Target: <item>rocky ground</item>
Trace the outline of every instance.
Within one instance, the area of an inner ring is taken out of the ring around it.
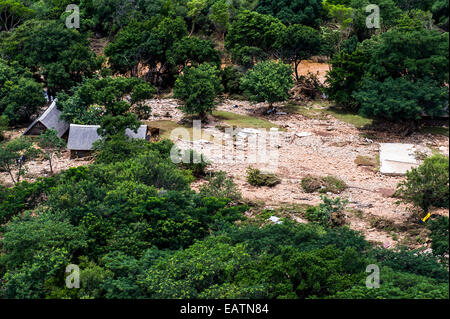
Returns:
[[[411,143],[423,148],[431,147],[448,156],[449,142],[447,137],[416,133],[406,137],[392,133],[380,133],[375,141],[366,137],[368,133],[350,124],[338,120],[329,115],[313,118],[298,114],[280,114],[264,115],[266,109],[263,104],[252,104],[241,101],[226,100],[218,106],[218,110],[232,112],[268,120],[281,129],[277,143],[278,163],[249,163],[248,158],[227,163],[220,160],[223,153],[229,154],[223,142],[209,142],[206,138],[192,142],[180,139],[175,142],[182,149],[195,148],[208,156],[212,162],[210,169],[215,171],[223,170],[235,179],[244,198],[257,202],[264,203],[264,208],[274,208],[294,204],[317,205],[320,201],[320,195],[305,193],[300,186],[301,179],[308,175],[328,176],[333,175],[345,181],[350,187],[338,196],[348,200],[350,211],[356,211],[356,214],[349,213],[347,217],[351,228],[363,231],[367,239],[391,247],[401,243],[416,247],[424,245],[421,241],[417,243],[411,241],[411,235],[398,230],[408,224],[421,235],[411,222],[412,208],[404,204],[398,204],[396,199],[391,197],[397,185],[405,177],[381,175],[375,167],[359,166],[354,161],[359,156],[364,156],[375,160],[379,153],[379,142],[394,142]],[[282,183],[272,188],[250,186],[246,180],[246,171],[249,166],[276,173],[282,178]],[[161,119],[161,115],[170,115],[172,120],[180,120],[182,115],[176,107],[176,101],[148,101],[157,116],[155,119]],[[217,129],[218,122],[212,121],[201,126],[206,134],[220,137],[223,133]],[[439,213],[448,215],[448,211],[440,209]],[[205,181],[199,181],[193,186],[196,188]],[[294,213],[293,217],[303,220]],[[377,132],[369,132],[371,136]],[[319,104],[313,107],[321,108]]]
[[[263,160],[253,164],[250,160],[248,137],[253,136],[249,130],[239,145],[230,149],[223,137],[220,120],[211,117],[209,123],[202,123],[202,130],[208,137],[215,136],[218,140],[210,141],[205,137],[192,142],[188,140],[179,138],[175,142],[182,149],[195,148],[205,154],[212,162],[210,169],[214,171],[223,170],[235,180],[244,198],[260,204],[261,210],[296,205],[317,205],[320,201],[320,194],[304,192],[300,185],[301,179],[308,175],[326,176],[330,175],[338,177],[347,183],[349,188],[338,196],[349,200],[347,217],[347,221],[351,228],[362,231],[368,240],[382,244],[386,247],[394,247],[400,243],[415,247],[426,245],[426,232],[417,226],[417,220],[411,220],[412,208],[404,204],[398,204],[396,199],[391,197],[397,185],[405,177],[397,176],[386,176],[379,173],[376,167],[360,166],[354,161],[359,155],[376,160],[379,150],[379,142],[394,142],[411,143],[423,148],[428,147],[448,155],[449,151],[449,139],[443,136],[415,133],[407,137],[392,133],[363,131],[350,124],[341,121],[326,113],[316,118],[296,113],[284,114],[282,106],[277,114],[265,115],[266,108],[265,104],[252,104],[246,101],[224,100],[216,109],[262,119],[269,121],[279,128],[277,142],[271,148],[269,142],[266,146],[276,160]],[[152,116],[148,121],[161,120],[179,121],[184,117],[175,99],[154,99],[146,102],[152,107]],[[276,173],[282,179],[282,183],[272,188],[250,186],[246,180],[246,171],[249,166]],[[30,181],[40,176],[49,176],[48,162],[40,159],[28,163],[29,170],[25,178]],[[54,159],[56,172],[72,167],[90,163],[90,159],[80,160],[71,160],[67,151]],[[221,154],[229,155],[237,149],[241,150],[245,156],[240,160],[226,161]],[[300,222],[306,222],[294,208],[288,215]],[[5,185],[10,185],[9,176],[3,172],[0,176],[0,181]],[[7,132],[7,136],[12,137],[19,136],[24,129]],[[193,184],[194,190],[206,181],[200,180]],[[318,109],[322,108],[320,102],[309,106]],[[448,210],[439,210],[438,213],[448,215]],[[332,197],[337,195],[328,194]]]

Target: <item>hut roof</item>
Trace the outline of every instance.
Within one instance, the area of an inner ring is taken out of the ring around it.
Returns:
[[[91,150],[93,143],[102,138],[96,133],[100,125],[84,125],[70,124],[70,128],[68,141],[67,148],[71,150],[86,151]],[[147,125],[141,125],[136,133],[129,129],[126,130],[126,135],[132,138],[145,139],[147,131]]]
[[[62,137],[66,132],[69,128],[69,123],[68,123],[60,118],[61,111],[57,109],[56,104],[56,100],[54,100],[44,113],[31,124],[24,133],[25,135],[39,122],[43,124],[47,129],[53,129],[57,131],[58,137]]]

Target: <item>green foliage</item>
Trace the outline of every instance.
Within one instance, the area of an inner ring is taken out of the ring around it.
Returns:
[[[407,272],[417,275],[423,276],[437,280],[441,282],[448,282],[449,278],[449,274],[444,265],[438,262],[435,257],[428,253],[428,254],[421,251],[407,250],[405,247],[398,250],[388,250],[379,248],[371,251],[369,255],[386,266],[396,271]]]
[[[43,105],[45,102],[42,85],[36,83],[32,76],[31,72],[22,67],[16,62],[9,63],[6,61],[0,58],[0,116],[4,116],[12,125],[28,121],[31,116],[35,114],[39,107]],[[3,120],[2,126],[5,125]]]
[[[114,135],[107,139],[102,139],[94,143],[93,150],[97,152],[96,163],[103,163],[107,164],[121,161],[125,158],[129,158],[136,154],[142,153],[144,150],[149,148],[149,144],[147,141],[140,139],[133,139],[125,135]]]
[[[27,171],[26,161],[32,159],[38,155],[40,151],[33,147],[32,141],[28,138],[23,136],[12,140],[8,142],[4,142],[0,144],[0,170],[7,172],[10,176],[14,184],[19,183],[22,177]]]
[[[185,69],[184,73],[177,78],[174,88],[174,97],[181,99],[184,103],[182,110],[187,114],[199,114],[201,118],[205,117],[207,113],[211,113],[215,106],[215,99],[218,93],[222,92],[222,87],[220,81],[218,68],[209,64],[202,64],[197,67],[192,67]]]
[[[8,127],[9,121],[8,117],[4,115],[0,115],[0,142],[3,142],[5,138],[3,134],[7,129]]]
[[[447,299],[449,295],[447,283],[439,282],[426,276],[420,276],[413,274],[394,271],[388,267],[382,267],[380,270],[380,288],[374,289],[367,289],[364,279],[349,289],[337,292],[334,296],[330,297],[334,299]]]
[[[333,68],[327,73],[326,80],[327,85],[324,89],[325,93],[327,94],[329,99],[333,100],[345,108],[354,111],[358,111],[359,105],[355,100],[352,95],[359,87],[363,75],[367,57],[365,52],[358,49],[352,53],[342,52],[333,58],[331,62]]]
[[[101,125],[101,134],[107,136],[111,136],[124,133],[126,128],[137,129],[140,123],[130,109],[137,106],[144,100],[152,97],[155,92],[155,88],[149,84],[140,79],[134,78],[114,77],[107,77],[105,78],[97,78],[87,79],[77,86],[72,89],[71,95],[64,93],[58,94],[58,106],[62,111],[62,117],[67,121],[74,124]],[[128,100],[132,103],[131,104],[126,101],[128,95],[132,98]]]
[[[36,182],[30,183],[25,181],[18,183],[13,188],[6,188],[0,185],[0,225],[6,224],[12,217],[24,211],[33,209],[45,199],[50,188],[54,186],[56,182],[54,178],[39,178]]]
[[[445,114],[445,109],[448,104],[448,88],[444,87],[438,87],[434,81],[428,80],[418,80],[414,82],[404,78],[389,78],[382,82],[375,81],[371,78],[367,78],[360,84],[361,88],[352,95],[360,105],[360,114],[367,117],[371,117],[391,119],[401,119],[420,120],[424,113],[435,118]]]
[[[193,176],[197,177],[201,177],[205,176],[206,172],[205,170],[208,165],[210,165],[210,163],[206,157],[202,154],[200,154],[191,149],[189,150],[185,150],[183,155],[182,158],[182,162],[180,163],[180,167],[184,169],[189,170],[192,174]]]
[[[332,62],[333,68],[327,77],[328,88],[324,90],[330,97],[341,105],[354,111],[360,110],[361,115],[392,120],[418,120],[425,114],[431,116],[443,116],[448,102],[448,52],[447,48],[448,34],[442,34],[433,30],[419,29],[406,29],[394,28],[359,44],[353,53],[342,52]]]
[[[231,24],[225,40],[225,48],[231,52],[233,61],[247,67],[252,67],[255,61],[261,61],[271,56],[276,49],[276,42],[280,34],[280,30],[284,30],[285,26],[277,19],[271,16],[245,10],[238,15],[236,20]]]
[[[221,82],[224,88],[224,92],[226,93],[233,94],[241,94],[242,92],[240,85],[241,78],[244,76],[241,72],[231,66],[228,66],[221,70],[221,78],[222,82]]]
[[[22,218],[17,217],[9,224],[5,227],[4,238],[2,242],[2,248],[6,254],[2,260],[2,264],[8,268],[14,269],[24,263],[31,262],[36,254],[47,249],[64,249],[72,253],[79,249],[87,247],[85,230],[75,227],[66,221],[60,219],[56,216],[44,213],[38,217],[33,217],[27,214]]]
[[[231,15],[231,9],[232,9],[230,4],[224,1],[216,1],[211,7],[208,17],[213,23],[217,31],[221,36],[223,38],[230,25]]]
[[[0,0],[0,31],[9,31],[13,29],[23,22],[23,21],[33,13],[33,10],[27,7],[18,1],[12,0]]]
[[[49,161],[50,169],[51,173],[53,173],[52,158],[55,153],[59,153],[66,146],[66,142],[62,139],[58,137],[58,132],[52,129],[48,129],[42,134],[38,138],[38,145],[44,150],[46,159],[50,160]]]
[[[281,181],[281,180],[276,174],[272,173],[266,173],[262,172],[258,169],[254,169],[250,167],[247,170],[247,181],[250,185],[259,187],[264,186],[273,187],[282,182]]]
[[[285,218],[281,224],[260,225],[259,220],[243,216],[250,207],[238,205],[241,196],[235,182],[222,171],[210,176],[197,194],[189,188],[195,177],[204,175],[206,162],[192,163],[193,152],[189,149],[190,165],[177,165],[169,158],[175,145],[167,140],[156,143],[130,139],[123,134],[126,128],[137,129],[140,119],[149,119],[151,109],[144,103],[158,91],[149,82],[165,94],[176,82],[174,94],[184,102],[184,112],[204,116],[215,108],[215,97],[223,91],[232,95],[246,92],[255,101],[273,103],[285,101],[293,82],[291,66],[265,60],[280,61],[298,66],[301,60],[316,55],[327,55],[333,59],[324,92],[345,110],[326,110],[334,116],[368,124],[369,120],[347,112],[357,112],[375,118],[417,120],[424,115],[440,117],[448,105],[448,32],[448,1],[438,0],[259,0],[156,0],[152,1],[80,0],[81,30],[64,27],[68,0],[19,1],[0,0],[0,135],[9,126],[29,122],[44,101],[42,82],[52,98],[58,91],[58,105],[67,121],[78,124],[98,124],[104,138],[96,144],[96,162],[86,167],[71,168],[52,177],[0,188],[0,298],[134,299],[151,298],[398,298],[448,298],[448,217],[432,217],[428,223],[433,254],[415,250],[375,248],[360,234],[345,226],[345,200],[324,198],[320,205],[295,211],[313,222],[301,224]],[[427,159],[423,165],[408,173],[407,180],[398,187],[403,199],[426,209],[430,206],[448,207],[448,159],[438,156]],[[9,173],[15,183],[24,175],[27,162],[17,161],[24,154],[27,160],[37,154],[29,139],[21,138],[0,144],[0,171]],[[338,179],[309,177],[301,182],[306,191],[341,192],[347,185]],[[254,117],[216,111],[214,116],[232,126],[274,126]],[[48,158],[63,146],[55,131],[49,130],[36,140]],[[81,289],[65,288],[65,266],[77,263],[81,271]],[[370,3],[379,5],[381,13],[381,29],[367,29],[365,7]],[[375,263],[381,268],[381,287],[367,290],[365,267]],[[249,169],[249,181],[256,185],[280,183],[278,176]],[[239,65],[220,70],[223,40],[227,53],[224,57]],[[101,46],[108,41],[105,52],[110,69],[98,70],[106,58],[96,57],[90,45],[102,56]],[[281,209],[262,212],[284,217],[293,212]],[[299,85],[309,85],[307,79]]]
[[[169,62],[168,54],[173,59],[183,59],[183,52],[174,51],[173,47],[175,43],[187,35],[187,29],[185,21],[180,17],[159,19],[155,17],[149,21],[138,22],[134,21],[120,30],[113,41],[105,49],[105,54],[108,58],[113,72],[123,74],[130,71],[132,76],[138,76],[141,67],[147,69],[147,78],[151,79],[152,83],[160,85],[165,84],[172,84],[173,70],[174,65]],[[202,58],[202,56],[189,56],[186,57],[190,59]],[[202,50],[196,54],[204,54]],[[174,64],[179,61],[173,61]]]
[[[298,68],[301,61],[319,53],[321,50],[321,39],[319,31],[307,26],[297,24],[289,26],[284,33],[281,34],[281,38],[279,46],[282,52],[282,58],[289,64],[294,64],[294,70],[297,81],[299,80]]]
[[[345,215],[343,214],[347,201],[343,201],[338,197],[334,199],[331,199],[325,196],[321,196],[323,203],[321,203],[317,206],[308,208],[305,215],[308,220],[319,224],[325,227],[333,227],[342,226],[345,222]]]
[[[154,266],[147,270],[142,280],[142,284],[146,289],[148,295],[152,298],[209,298],[216,296],[222,284],[232,282],[234,275],[250,261],[250,257],[246,251],[244,246],[239,244],[233,246],[229,244],[224,240],[212,238],[193,245],[186,250],[177,252],[168,258],[163,258],[156,261]],[[239,289],[235,285],[231,284],[232,290]],[[239,292],[237,296],[243,296],[248,295]]]
[[[273,15],[286,24],[302,24],[310,26],[318,26],[321,20],[323,12],[322,1],[312,0],[296,0],[292,1],[284,0],[260,0],[255,10],[260,13]]]
[[[241,199],[242,196],[240,192],[238,187],[232,178],[227,178],[226,172],[222,171],[218,171],[212,176],[207,176],[208,183],[202,186],[200,190],[200,194],[206,197],[227,198],[233,201],[237,201]]]
[[[259,102],[268,102],[271,107],[274,102],[283,102],[289,98],[289,91],[293,86],[292,71],[292,67],[286,64],[268,61],[260,62],[241,79],[241,86],[244,91],[251,96],[252,99]]]
[[[437,218],[430,221],[428,227],[431,231],[430,239],[432,240],[431,247],[435,256],[439,256],[442,260],[448,263],[449,247],[449,218],[445,216],[438,216]],[[447,255],[447,258],[444,256]]]
[[[189,64],[191,66],[197,66],[203,63],[209,63],[220,69],[221,60],[220,57],[220,52],[215,49],[215,44],[210,40],[204,40],[194,36],[190,37],[185,37],[174,43],[172,48],[167,53],[168,62],[174,65],[184,67]]]
[[[433,16],[439,26],[448,32],[449,30],[449,2],[444,0],[438,0],[433,3],[431,10],[432,9]]]
[[[16,60],[22,65],[43,76],[50,91],[55,92],[63,90],[67,90],[77,83],[81,82],[83,77],[91,77],[100,67],[102,62],[102,58],[97,58],[93,52],[89,49],[89,44],[85,36],[74,29],[70,29],[65,27],[64,23],[54,20],[50,21],[28,20],[8,34],[0,39],[0,55],[10,61]]]
[[[397,190],[397,195],[405,201],[411,203],[427,212],[431,206],[449,208],[449,162],[448,157],[441,155],[435,155],[425,159],[422,165],[407,172],[405,181],[399,183]]]

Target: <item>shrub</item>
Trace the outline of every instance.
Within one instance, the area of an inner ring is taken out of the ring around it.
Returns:
[[[439,257],[444,260],[444,256],[447,255],[447,259],[448,261],[449,247],[449,218],[445,216],[438,216],[437,218],[431,221],[428,225],[428,227],[431,231],[430,237],[432,241],[431,246],[434,255]]]
[[[262,172],[258,169],[254,169],[250,167],[247,170],[247,180],[250,185],[255,186],[265,186],[272,187],[282,182],[281,181],[281,180],[276,174],[272,173],[268,173]]]
[[[181,168],[186,169],[191,171],[193,176],[197,177],[201,177],[205,176],[206,172],[205,170],[208,165],[210,164],[208,160],[206,159],[204,155],[198,153],[191,149],[192,150],[186,150],[184,153],[183,160],[180,164]],[[184,160],[184,159],[188,159],[189,160]]]
[[[219,171],[212,177],[208,177],[208,184],[203,186],[200,191],[201,195],[208,197],[227,198],[236,201],[241,199],[241,194],[236,184],[232,178],[227,178],[226,173],[227,172]]]
[[[3,133],[3,132],[7,130],[9,121],[8,117],[4,115],[1,115],[0,118],[0,142],[1,142],[5,139]]]
[[[222,85],[223,85],[225,94],[226,93],[233,94],[241,94],[242,92],[241,88],[240,87],[240,81],[243,76],[243,74],[236,69],[230,66],[226,66],[221,72]]]
[[[422,165],[407,172],[406,176],[406,180],[398,184],[396,195],[401,198],[404,202],[409,202],[427,212],[430,206],[448,208],[449,206],[449,161],[448,157],[441,155],[434,155],[434,156],[427,158]]]
[[[345,190],[347,186],[345,182],[333,176],[320,177],[316,176],[311,176],[311,175],[302,179],[301,184],[302,188],[308,193],[312,193],[318,191],[321,193],[326,193],[330,192],[331,193],[338,194]]]
[[[321,196],[323,203],[321,203],[317,206],[311,207],[307,209],[305,216],[309,221],[317,223],[325,227],[334,227],[341,226],[345,224],[345,218],[344,211],[347,200],[342,200],[338,197],[335,199],[331,199],[325,196]]]

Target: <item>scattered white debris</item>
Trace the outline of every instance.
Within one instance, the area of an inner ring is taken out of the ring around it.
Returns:
[[[279,115],[287,115],[287,113],[285,112],[277,112],[274,114]]]
[[[276,224],[282,224],[282,222],[279,217],[273,216],[272,216],[267,220],[269,220],[275,223]]]
[[[312,136],[312,133],[310,132],[302,132],[294,134],[298,137],[305,137]]]

